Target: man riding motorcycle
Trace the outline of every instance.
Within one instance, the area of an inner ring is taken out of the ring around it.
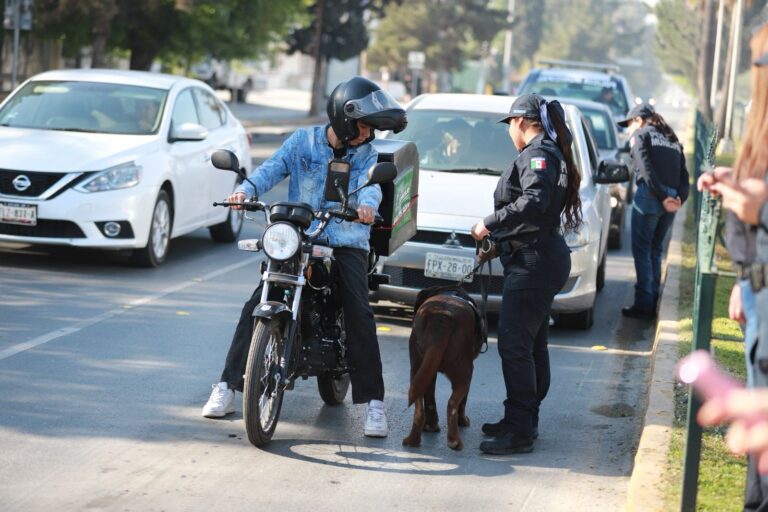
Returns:
[[[377,161],[378,155],[370,143],[374,137],[373,129],[401,131],[406,125],[405,110],[376,84],[362,77],[355,77],[338,85],[330,95],[327,106],[329,125],[298,129],[288,138],[274,155],[257,168],[250,178],[256,184],[256,188],[246,181],[228,198],[228,202],[242,203],[247,197],[262,195],[290,175],[288,201],[308,203],[314,210],[334,207],[325,197],[325,182],[330,161],[349,163],[349,188],[356,189],[367,181],[367,172]],[[368,403],[364,434],[371,437],[387,437],[388,429],[383,401],[384,391],[381,361],[373,312],[368,299],[368,263],[370,228],[382,197],[381,188],[376,185],[364,188],[349,200],[359,215],[359,222],[340,221],[330,223],[318,241],[334,248],[334,254],[339,270],[341,299],[344,317],[351,320],[346,323],[353,404]],[[213,390],[202,412],[203,417],[218,418],[234,412],[234,390],[242,391],[246,364],[253,327],[253,312],[261,297],[261,285],[244,305],[232,340],[220,381],[212,386]]]

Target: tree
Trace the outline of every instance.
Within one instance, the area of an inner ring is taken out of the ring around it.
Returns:
[[[322,108],[323,95],[326,88],[326,77],[324,71],[330,59],[346,60],[358,55],[367,48],[369,41],[367,22],[381,13],[390,0],[336,0],[332,2],[317,0],[307,8],[309,23],[291,31],[287,40],[289,53],[300,52],[314,57],[315,65],[310,115],[317,115]]]
[[[490,42],[498,32],[507,26],[507,12],[489,7],[490,0],[460,0],[453,2],[438,0],[415,0],[402,5],[392,5],[386,9],[385,15],[376,32],[376,39],[368,53],[368,66],[374,68],[387,67],[402,76],[406,73],[407,58],[409,51],[423,51],[426,55],[426,65],[428,69],[441,73],[447,73],[458,70],[467,58],[481,56],[482,43]]]
[[[544,57],[592,62],[605,62],[610,60],[610,52],[614,41],[613,34],[614,30],[611,19],[611,11],[606,0],[574,0],[570,2],[561,2],[557,0],[549,0],[547,6],[552,15],[548,17],[545,29],[548,35],[542,42],[539,54]]]
[[[283,36],[303,4],[303,0],[282,0],[278,2],[267,0],[37,0],[35,4],[36,34],[43,37],[64,39],[66,52],[70,56],[77,55],[83,46],[91,46],[93,50],[93,67],[101,65],[106,51],[129,51],[131,69],[149,69],[156,58],[177,59],[187,62],[208,55],[221,59],[246,58],[255,55],[270,42],[278,40]]]

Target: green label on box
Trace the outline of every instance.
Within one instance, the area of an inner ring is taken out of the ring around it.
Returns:
[[[411,208],[413,172],[413,165],[411,167],[399,174],[395,181],[392,232],[392,237],[413,219]]]

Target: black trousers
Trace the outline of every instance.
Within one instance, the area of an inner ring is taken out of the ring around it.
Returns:
[[[747,477],[745,493],[744,508],[744,512],[768,512],[768,477],[761,477],[757,469],[757,462],[756,457],[751,454],[748,457]]]
[[[506,391],[506,398],[504,402],[504,422],[509,424],[515,433],[524,437],[530,437],[534,427],[538,428],[539,408],[547,394],[550,386],[550,364],[548,350],[548,339],[550,312],[556,289],[504,289],[502,301],[502,309],[499,316],[498,335],[498,349],[502,363],[502,370]]]
[[[353,403],[366,403],[373,399],[384,400],[384,387],[381,360],[373,312],[368,299],[368,253],[364,250],[348,248],[334,248],[334,255],[339,272],[341,301],[344,313],[347,344],[347,356],[353,371],[350,373]],[[233,389],[242,391],[244,383],[244,376],[253,329],[253,310],[260,303],[262,287],[259,286],[244,306],[232,340],[220,381],[225,382]]]

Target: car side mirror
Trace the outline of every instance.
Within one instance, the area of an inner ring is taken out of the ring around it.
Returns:
[[[626,164],[621,163],[614,160],[604,160],[599,163],[597,175],[596,175],[594,180],[596,184],[611,184],[628,182],[630,178],[629,170]]]
[[[178,126],[173,125],[170,132],[169,137],[169,142],[186,141],[201,141],[206,139],[208,135],[208,130],[201,125],[194,123],[183,123]]]

